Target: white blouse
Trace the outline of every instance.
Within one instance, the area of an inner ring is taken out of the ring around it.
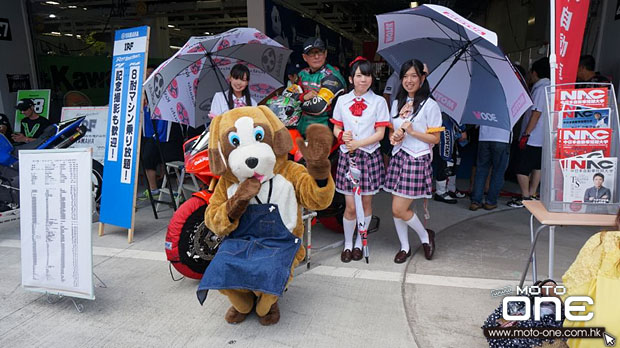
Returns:
[[[370,90],[360,97],[356,97],[352,91],[338,98],[333,111],[333,117],[330,121],[336,125],[342,127],[344,131],[351,131],[354,140],[358,140],[367,138],[373,135],[377,127],[388,127],[390,124],[390,118],[387,103],[383,97],[377,95],[371,90]],[[356,100],[363,100],[367,107],[362,112],[362,116],[354,116],[350,109]],[[371,153],[380,147],[380,142],[375,143],[359,148],[367,153]],[[343,153],[349,152],[344,144],[339,147]]]
[[[217,92],[212,99],[211,108],[209,113],[209,117],[213,118],[222,114],[230,110],[227,101],[226,97],[228,94],[228,90],[224,92]],[[235,105],[235,102],[245,105],[245,96],[238,98],[233,93],[232,98],[233,96],[233,105]],[[252,106],[256,106],[257,102],[252,98],[251,99]]]
[[[440,107],[438,105],[433,99],[428,98],[420,111],[412,121],[412,126],[415,131],[425,133],[428,128],[441,127],[442,125],[442,119]],[[392,149],[392,155],[394,155],[402,149],[410,155],[414,157],[419,157],[431,153],[431,144],[426,143],[406,133],[403,141]],[[400,128],[404,121],[408,120],[409,116],[405,118],[399,117],[398,101],[394,100],[392,104],[391,121],[395,130],[396,129]]]

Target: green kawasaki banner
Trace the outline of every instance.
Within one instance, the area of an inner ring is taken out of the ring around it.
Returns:
[[[32,99],[35,105],[34,107],[34,111],[41,116],[49,119],[49,118],[50,89],[44,90],[19,90],[17,93],[17,97],[16,104],[20,99],[27,98]],[[20,111],[16,109],[15,120],[15,131],[20,133],[21,129],[21,120],[26,116]]]
[[[110,69],[112,62],[111,57],[99,56],[85,56],[81,57],[63,56],[49,56],[41,55],[36,58],[40,74],[40,86],[52,89],[54,100],[58,100],[62,104],[58,106],[100,106],[107,105],[109,101]],[[149,59],[149,65],[158,66],[164,59]]]

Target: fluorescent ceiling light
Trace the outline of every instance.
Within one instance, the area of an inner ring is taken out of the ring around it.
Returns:
[[[179,31],[182,29],[176,28],[174,28],[175,31]]]
[[[530,17],[532,18],[529,18],[527,23],[529,24],[527,25],[531,25],[535,24],[535,17]]]
[[[76,9],[78,7],[74,5],[69,5],[68,8],[72,9]]]
[[[51,5],[58,5],[61,3],[54,1],[47,1],[44,3]]]
[[[49,14],[48,18],[49,17],[50,18],[54,18],[58,17],[54,14]]]
[[[169,47],[172,48],[170,49],[180,50],[182,47],[170,45]]]
[[[87,7],[83,7],[83,10],[86,11],[87,9]]]
[[[209,35],[212,33],[208,32],[204,32],[205,35]]]
[[[175,26],[170,24],[168,24],[168,27],[171,28],[175,28]]]
[[[59,32],[52,32],[49,34],[56,36],[61,36],[61,33]]]
[[[414,8],[420,5],[418,3],[417,1],[413,1],[415,2],[410,2],[410,8]]]
[[[79,35],[76,35],[77,40],[78,39],[81,39],[81,35],[77,34]]]
[[[70,33],[66,33],[63,35],[71,37],[74,35]]]

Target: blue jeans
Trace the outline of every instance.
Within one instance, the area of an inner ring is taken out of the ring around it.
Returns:
[[[485,184],[489,171],[493,168],[488,191],[486,199],[486,203],[492,205],[496,205],[499,194],[504,182],[504,176],[509,160],[510,144],[490,141],[481,141],[478,146],[477,163],[471,202],[480,204],[482,203],[483,193]]]

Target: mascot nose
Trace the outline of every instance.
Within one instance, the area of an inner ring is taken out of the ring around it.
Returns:
[[[254,157],[250,157],[245,160],[246,165],[251,169],[255,168],[256,167],[258,163],[258,159]]]

